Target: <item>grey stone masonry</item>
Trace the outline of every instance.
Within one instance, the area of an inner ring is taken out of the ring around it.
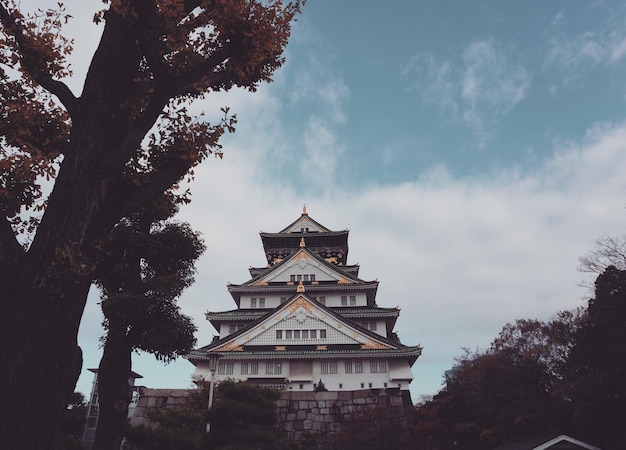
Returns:
[[[409,392],[392,389],[372,389],[359,391],[311,392],[283,391],[280,399],[276,401],[279,426],[285,433],[288,440],[306,442],[305,448],[332,449],[341,433],[348,434],[364,426],[371,428],[373,416],[378,423],[382,420],[390,421],[397,426],[406,427],[408,418],[413,409]]]

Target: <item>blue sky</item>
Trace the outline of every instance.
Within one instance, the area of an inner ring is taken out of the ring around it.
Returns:
[[[298,217],[304,203],[312,217],[331,229],[350,229],[349,263],[360,263],[362,279],[379,279],[378,305],[402,308],[397,330],[404,344],[423,344],[424,353],[414,366],[413,399],[438,391],[444,371],[452,366],[462,347],[485,348],[507,322],[520,318],[548,319],[558,311],[582,306],[590,293],[578,285],[589,277],[576,271],[577,258],[591,249],[595,236],[624,233],[626,176],[626,6],[620,2],[597,1],[503,2],[435,1],[309,0],[293,31],[284,67],[275,74],[275,81],[252,94],[237,90],[212,96],[194,108],[214,118],[225,104],[238,114],[237,132],[223,139],[225,158],[206,161],[196,172],[192,202],[180,216],[204,234],[208,250],[198,265],[197,283],[180,298],[183,310],[197,320],[199,346],[208,343],[215,332],[203,319],[205,310],[225,310],[235,307],[225,285],[247,281],[247,267],[265,265],[259,231],[278,231]],[[65,1],[75,18],[67,33],[77,36],[72,87],[77,94],[100,30],[88,20],[102,2]],[[183,359],[164,367],[147,355],[135,355],[133,369],[146,377],[140,383],[152,387],[189,387],[193,366]],[[90,297],[79,336],[87,367],[98,367],[101,319],[95,295]],[[91,374],[84,370],[77,389],[88,392]]]

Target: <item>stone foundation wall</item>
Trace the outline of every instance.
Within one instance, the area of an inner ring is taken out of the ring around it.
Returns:
[[[284,391],[277,403],[279,425],[285,432],[288,440],[304,442],[306,448],[329,449],[336,448],[337,441],[366,429],[370,431],[377,426],[382,427],[391,425],[395,427],[406,427],[408,418],[413,410],[410,392],[393,389],[372,389],[362,391],[310,392]]]

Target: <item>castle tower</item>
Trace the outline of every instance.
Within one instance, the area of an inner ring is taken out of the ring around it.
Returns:
[[[331,231],[310,217],[304,207],[300,217],[277,233],[260,233],[268,265],[262,268],[249,268],[251,279],[240,285],[229,284],[228,288],[237,309],[220,312],[206,312],[206,318],[220,334],[212,342],[191,352],[186,358],[196,366],[194,376],[210,379],[209,354],[221,354],[215,380],[236,379],[274,388],[307,391],[321,390],[336,391],[354,391],[368,389],[408,390],[413,377],[411,368],[421,353],[421,346],[404,346],[393,330],[400,313],[398,308],[378,307],[376,301],[378,282],[359,279],[359,265],[348,265],[348,230]]]

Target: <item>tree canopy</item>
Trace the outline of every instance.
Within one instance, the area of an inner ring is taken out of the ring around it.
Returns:
[[[285,442],[283,434],[277,427],[276,401],[280,395],[277,391],[243,382],[223,381],[218,384],[216,391],[216,399],[211,410],[207,410],[208,403],[206,386],[202,383],[200,389],[191,390],[186,407],[179,409],[150,411],[149,416],[155,427],[130,427],[126,433],[129,445],[132,450],[254,450],[260,449],[275,450],[284,450],[301,448],[295,443]],[[211,422],[211,431],[207,435],[206,430],[207,421]]]
[[[550,430],[558,429],[607,450],[621,450],[626,444],[626,435],[622,426],[626,421],[626,301],[626,272],[609,265],[596,279],[594,297],[589,300],[587,308],[572,312],[561,312],[549,322],[524,319],[506,325],[487,350],[466,351],[451,371],[442,390],[430,400],[418,405],[416,418],[411,434],[417,449],[489,449],[506,440]]]
[[[132,353],[139,350],[151,353],[158,359],[166,363],[192,350],[195,343],[195,326],[191,318],[181,313],[176,301],[184,289],[194,282],[195,262],[205,249],[199,233],[193,231],[188,224],[171,221],[179,209],[174,195],[167,193],[116,224],[105,245],[105,257],[97,269],[95,282],[101,290],[101,303],[106,333],[103,337],[104,349],[98,372],[99,416],[94,445],[94,450],[119,449],[126,421],[130,394],[128,379],[132,367],[131,360]]]
[[[268,81],[282,62],[292,23],[302,2],[239,0],[107,0],[95,20],[103,25],[101,38],[91,60],[80,95],[73,93],[66,82],[71,73],[67,62],[73,45],[62,33],[63,26],[72,16],[62,7],[28,13],[14,0],[1,0],[0,5],[0,189],[0,301],[0,339],[4,344],[0,353],[0,397],[14,407],[11,416],[0,423],[0,433],[5,449],[48,448],[68,394],[72,392],[80,371],[82,357],[77,342],[77,332],[91,282],[103,254],[103,245],[115,224],[178,183],[196,165],[210,155],[221,155],[220,136],[235,129],[236,118],[224,107],[222,121],[212,124],[189,113],[189,101],[201,100],[212,92],[226,91],[236,86],[251,90]]]

